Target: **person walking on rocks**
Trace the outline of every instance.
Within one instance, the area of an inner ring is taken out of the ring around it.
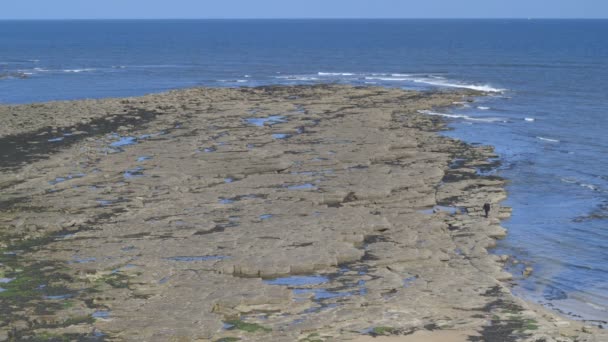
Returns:
[[[484,203],[483,208],[483,209],[485,213],[485,217],[488,218],[488,217],[491,207],[489,203]]]

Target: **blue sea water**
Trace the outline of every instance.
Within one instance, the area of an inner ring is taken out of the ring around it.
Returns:
[[[509,197],[505,204],[513,207],[513,216],[503,224],[510,232],[495,252],[516,255],[518,259],[532,264],[535,272],[528,278],[519,280],[513,290],[524,297],[585,319],[608,320],[608,119],[608,20],[263,20],[169,21],[0,21],[0,103],[24,103],[54,100],[129,96],[193,86],[233,87],[272,84],[303,84],[329,82],[423,89],[462,87],[488,91],[492,94],[467,107],[443,111],[454,129],[446,134],[471,142],[494,145],[503,162],[497,173],[509,180]]]

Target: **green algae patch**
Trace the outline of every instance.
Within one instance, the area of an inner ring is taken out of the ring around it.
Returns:
[[[44,332],[34,336],[31,340],[31,341],[40,342],[63,342],[67,342],[71,341],[72,336],[67,335],[63,335],[45,332]]]
[[[233,326],[232,327],[228,329],[233,330],[233,329],[237,330],[241,330],[247,332],[253,333],[258,332],[270,332],[273,330],[272,329],[261,325],[256,323],[251,323],[245,322],[241,320],[231,320],[224,322],[226,323]]]
[[[320,336],[318,333],[312,333],[303,339],[300,339],[299,342],[324,342],[324,341]]]
[[[214,341],[217,342],[236,342],[241,340],[240,338],[232,337],[224,337]]]
[[[89,315],[74,315],[70,312],[79,300],[81,292],[74,289],[82,284],[70,274],[64,263],[60,261],[32,259],[28,253],[45,247],[56,240],[53,234],[27,239],[17,235],[9,236],[5,233],[2,237],[2,243],[5,247],[0,250],[0,269],[2,277],[9,280],[0,284],[2,289],[0,293],[0,327],[9,334],[9,341],[70,341],[81,340],[89,335],[56,333],[52,330],[82,324],[91,325],[95,322],[93,317]],[[17,329],[12,324],[20,321],[27,323],[27,325]],[[39,331],[48,329],[49,331]]]
[[[129,278],[127,275],[120,273],[117,272],[104,276],[97,280],[99,282],[105,283],[109,285],[114,288],[128,288],[129,286]]]
[[[57,265],[46,261],[36,262],[29,264],[24,263],[20,264],[17,260],[13,259],[9,261],[5,260],[0,261],[5,265],[12,268],[12,269],[3,272],[6,278],[14,278],[10,282],[2,284],[2,288],[6,291],[0,292],[0,300],[5,300],[10,302],[14,305],[18,302],[44,298],[44,297],[61,296],[72,294],[73,290],[70,289],[64,284],[72,282],[72,278],[68,275],[58,271]]]
[[[43,332],[35,334],[34,336],[24,336],[18,337],[31,342],[61,342],[84,341],[103,341],[105,340],[101,335],[101,337],[84,334],[76,334],[72,333],[60,334],[49,332]],[[19,341],[21,339],[12,339],[15,341]]]
[[[374,327],[371,332],[371,335],[380,336],[392,335],[397,333],[397,329],[396,329],[392,327],[382,326],[378,326],[380,327]]]

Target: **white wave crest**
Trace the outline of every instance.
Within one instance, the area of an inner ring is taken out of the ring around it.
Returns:
[[[527,118],[524,118],[525,121],[529,122],[533,122],[536,120],[533,118],[525,117]]]
[[[425,74],[385,73],[366,73],[338,72],[317,72],[316,74],[288,75],[275,76],[276,78],[297,81],[308,81],[329,78],[343,78],[343,81],[347,82],[355,80],[357,81],[388,82],[392,83],[395,82],[423,84],[436,87],[469,89],[489,93],[503,93],[505,89],[498,88],[484,84],[474,84],[461,81],[450,80],[443,76],[431,74]]]
[[[490,108],[491,107],[482,106],[478,106],[477,109],[482,110],[489,110]]]
[[[396,77],[385,77],[371,76],[373,77],[368,76],[364,78],[367,80],[371,80],[388,81],[415,81],[410,78]]]
[[[287,75],[289,76],[277,76],[274,78],[281,79],[292,81],[312,81],[319,80],[319,77],[305,76]]]
[[[554,143],[559,143],[560,141],[561,140],[553,139],[539,136],[535,137],[540,140]]]
[[[355,76],[355,74],[354,73],[350,73],[346,72],[345,73],[327,72],[318,72],[317,74],[320,76]]]
[[[429,110],[419,110],[418,112],[422,114],[440,116],[461,119],[470,121],[485,122],[491,123],[492,122],[507,122],[506,120],[499,118],[476,118],[465,115],[459,114],[452,114],[436,112]]]
[[[95,71],[95,69],[90,68],[87,68],[83,69],[66,69],[62,70],[63,72],[68,73],[77,73],[88,72]]]
[[[496,88],[489,85],[470,84],[462,82],[449,81],[443,76],[430,75],[423,77],[406,74],[393,74],[389,75],[385,74],[371,74],[371,76],[366,76],[365,80],[375,80],[391,82],[410,82],[430,85],[439,87],[456,88],[468,89],[490,93],[502,93],[506,89]]]
[[[459,83],[452,83],[448,81],[433,80],[425,79],[417,79],[412,81],[416,83],[422,83],[442,87],[456,88],[469,89],[483,92],[494,93],[501,93],[505,91],[505,89],[497,88],[487,85],[482,85]]]
[[[600,191],[599,187],[595,185],[582,182],[574,178],[566,177],[568,178],[560,178],[561,181],[568,184],[574,184],[584,188],[586,188],[592,191]]]

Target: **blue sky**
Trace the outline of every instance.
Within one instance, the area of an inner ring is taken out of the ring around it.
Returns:
[[[551,18],[608,18],[608,0],[0,0],[4,3],[0,7],[0,19],[61,19],[108,18],[113,19],[136,18],[367,18]]]

